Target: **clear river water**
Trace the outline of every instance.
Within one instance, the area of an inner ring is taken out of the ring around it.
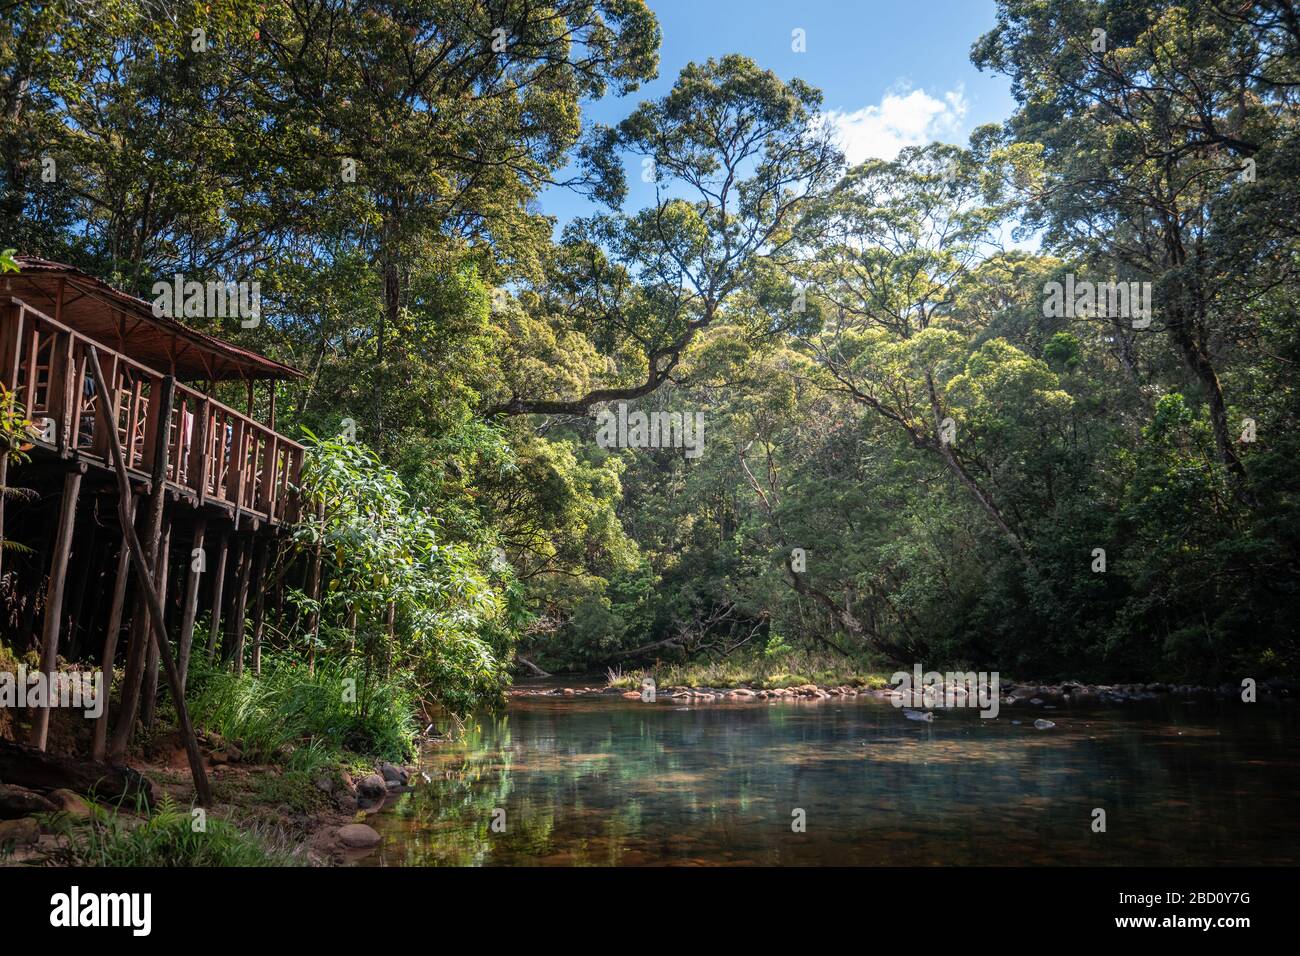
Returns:
[[[1020,703],[990,721],[972,710],[941,712],[932,723],[909,720],[887,701],[864,697],[813,702],[682,704],[582,697],[515,697],[504,714],[476,717],[458,740],[429,744],[422,755],[423,779],[369,821],[384,838],[358,865],[1128,865],[1295,864],[1300,861],[1300,722],[1295,701],[1255,703],[1201,699],[1043,709]],[[1105,832],[1094,832],[1095,809],[1105,810]],[[1034,730],[1035,716],[1056,721],[1053,730]]]

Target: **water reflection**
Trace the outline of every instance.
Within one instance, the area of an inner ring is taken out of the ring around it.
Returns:
[[[361,865],[495,865],[794,864],[798,865],[1295,864],[1300,856],[1300,820],[1293,809],[1300,776],[1295,705],[1212,703],[1054,710],[1055,730],[1034,731],[1030,711],[984,721],[971,711],[949,712],[932,723],[909,721],[888,703],[865,699],[803,704],[674,706],[601,698],[515,700],[505,716],[481,718],[458,743],[430,746],[423,761],[431,780],[370,821],[385,840]],[[1093,807],[1106,808],[1108,831],[1097,835],[1090,828]],[[791,832],[793,809],[806,810],[807,832]],[[492,831],[493,810],[505,809],[505,833]]]

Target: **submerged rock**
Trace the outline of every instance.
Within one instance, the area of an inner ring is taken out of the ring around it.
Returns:
[[[356,849],[369,848],[376,846],[381,842],[381,838],[377,831],[366,824],[355,823],[340,827],[338,833],[339,839],[345,846]]]
[[[1053,721],[1042,719],[1035,719],[1033,726],[1037,729],[1043,730],[1053,728],[1057,725]]]

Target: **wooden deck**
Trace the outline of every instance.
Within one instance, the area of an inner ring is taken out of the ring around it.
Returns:
[[[156,396],[167,386],[166,375],[78,332],[16,298],[0,295],[0,381],[13,393],[40,434],[32,440],[35,448],[63,458],[83,461],[112,471],[109,436],[116,435],[132,478],[149,482],[159,427],[168,428],[167,489],[196,506],[213,505],[228,511],[237,523],[244,515],[269,524],[289,523],[299,518],[295,487],[303,459],[303,446],[202,393],[176,381],[171,413],[166,424],[158,421]],[[112,410],[100,409],[89,367],[87,345],[95,345],[117,410],[117,420],[111,423]]]

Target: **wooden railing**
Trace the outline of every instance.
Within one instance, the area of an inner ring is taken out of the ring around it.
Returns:
[[[109,439],[115,433],[128,468],[143,478],[152,473],[158,433],[157,407],[165,376],[43,314],[17,299],[0,297],[0,379],[36,426],[34,444],[68,457],[83,457],[111,465]],[[171,413],[166,424],[168,444],[166,481],[202,504],[211,500],[273,522],[292,522],[299,517],[295,493],[304,447],[204,394],[176,382]],[[95,345],[110,392],[117,404],[117,421],[109,423],[113,411],[100,409],[88,360],[87,345]]]

